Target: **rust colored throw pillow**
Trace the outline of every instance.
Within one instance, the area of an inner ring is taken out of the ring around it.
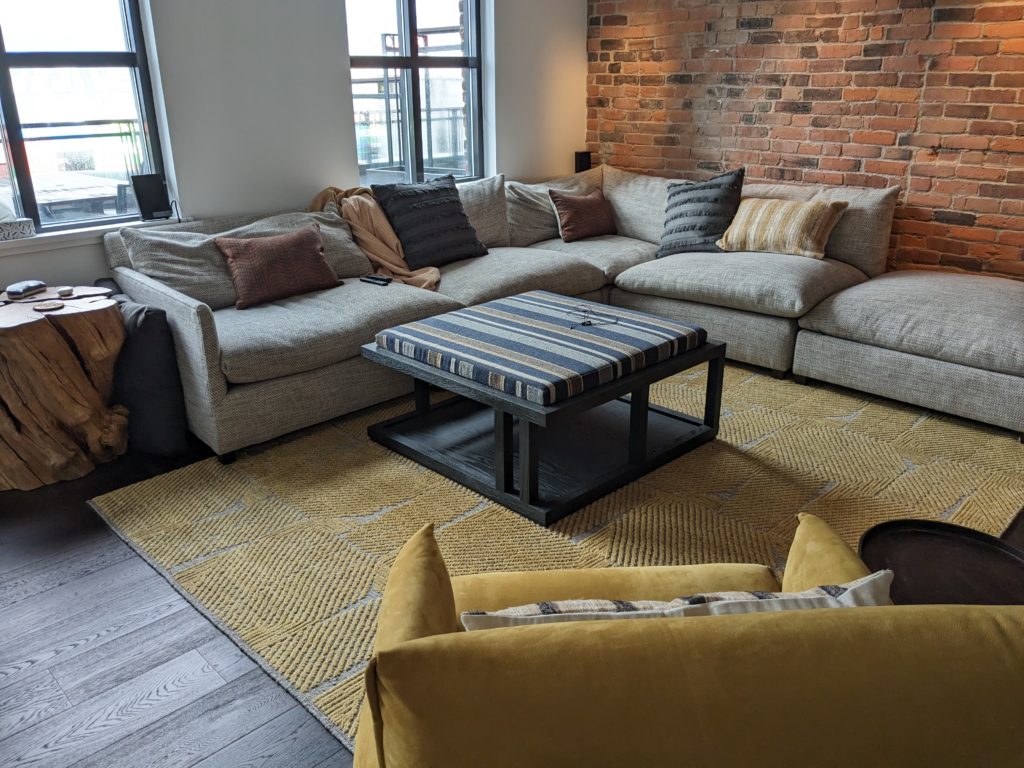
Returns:
[[[314,223],[287,234],[242,239],[216,238],[214,242],[225,258],[236,295],[235,308],[241,309],[317,290],[327,289],[342,284],[327,262],[319,225]]]
[[[608,234],[616,234],[617,230],[614,219],[613,209],[600,189],[595,189],[585,195],[572,195],[552,189],[548,193],[558,217],[560,235],[564,242],[571,242],[589,237]]]

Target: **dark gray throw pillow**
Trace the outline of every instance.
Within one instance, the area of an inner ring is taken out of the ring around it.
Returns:
[[[719,252],[716,242],[725,234],[739,207],[745,170],[741,168],[703,182],[669,185],[665,217],[665,226],[657,257],[686,252]]]
[[[487,249],[480,241],[465,211],[452,175],[417,184],[400,184],[372,185],[372,190],[402,244],[406,261],[411,270],[431,266],[438,267],[455,261],[487,254]]]

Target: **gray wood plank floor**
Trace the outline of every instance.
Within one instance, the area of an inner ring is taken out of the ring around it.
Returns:
[[[27,493],[0,492],[0,767],[93,768],[257,767],[344,768],[352,764],[351,755],[323,726],[172,588],[104,525],[84,503],[88,498],[172,468],[179,463],[129,456],[101,468],[86,478]]]

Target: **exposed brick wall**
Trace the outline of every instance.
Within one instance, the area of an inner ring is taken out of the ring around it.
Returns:
[[[891,266],[979,271],[1024,279],[1024,4],[1019,0],[814,0],[590,0],[589,11],[588,143],[597,160],[630,169],[670,176],[705,178],[742,164],[750,178],[902,188],[890,256]]]

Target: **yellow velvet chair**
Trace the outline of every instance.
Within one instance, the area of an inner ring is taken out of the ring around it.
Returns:
[[[671,619],[577,622],[464,632],[457,617],[462,610],[491,610],[532,602],[573,598],[666,599],[697,592],[733,590],[800,591],[816,585],[848,582],[867,574],[867,568],[822,520],[802,514],[781,586],[767,566],[736,564],[481,574],[450,579],[429,525],[410,539],[392,567],[382,604],[374,656],[366,672],[367,691],[356,739],[356,768],[519,768],[669,766],[684,768],[955,768],[1024,766],[1024,607],[922,606],[818,610]]]

